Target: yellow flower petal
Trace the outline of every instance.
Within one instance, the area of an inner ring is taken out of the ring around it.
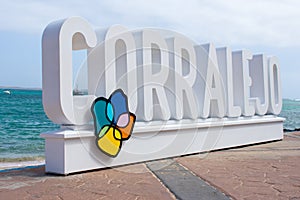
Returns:
[[[117,129],[113,130],[115,131],[114,134],[116,135],[114,135],[116,139],[121,140],[122,138],[121,132]]]
[[[113,127],[110,127],[106,133],[102,137],[98,139],[97,144],[100,150],[104,152],[106,154],[110,156],[114,157],[119,153],[121,146],[121,140],[116,139],[116,138],[114,137],[118,135],[121,136],[121,134],[118,130]],[[114,135],[115,133],[115,136]]]

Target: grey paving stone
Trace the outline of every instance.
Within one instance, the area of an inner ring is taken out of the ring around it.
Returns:
[[[215,188],[208,184],[200,178],[189,171],[173,160],[171,159],[166,159],[164,160],[154,161],[145,163],[147,166],[162,182],[176,197],[177,199],[190,200],[226,200],[230,199],[230,198]]]

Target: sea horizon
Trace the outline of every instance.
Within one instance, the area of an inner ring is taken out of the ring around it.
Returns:
[[[8,89],[23,90],[41,90],[42,92],[42,88],[38,87],[28,87],[14,86],[0,86],[0,89]]]
[[[8,89],[23,90],[38,90],[42,91],[42,87],[30,87],[14,86],[1,86],[0,84],[0,89]],[[300,96],[298,97],[282,97],[283,100],[293,100],[300,101]]]

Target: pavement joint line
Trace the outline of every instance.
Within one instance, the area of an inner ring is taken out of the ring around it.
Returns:
[[[162,182],[177,199],[182,199],[186,200],[193,199],[204,200],[208,199],[213,200],[227,200],[232,199],[226,195],[222,192],[214,187],[174,160],[172,159],[165,159],[163,160],[151,161],[146,163],[147,168]]]

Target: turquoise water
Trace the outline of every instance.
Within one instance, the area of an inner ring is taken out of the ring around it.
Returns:
[[[0,161],[13,160],[23,160],[41,157],[44,157],[44,140],[38,136],[42,132],[49,131],[60,128],[51,122],[46,116],[43,110],[42,103],[42,91],[26,90],[14,90],[10,89],[11,94],[4,93],[5,89],[0,89]],[[300,101],[284,99],[283,104],[283,109],[281,115],[287,119],[284,124],[284,129],[292,130],[300,128]]]
[[[0,90],[0,161],[8,158],[12,159],[44,156],[44,140],[38,136],[42,132],[53,130],[58,128],[58,126],[53,124],[46,116],[43,110],[42,103],[42,91],[22,90],[9,90],[11,94],[4,93],[5,90]]]
[[[284,129],[289,130],[287,131],[299,130],[300,128],[300,101],[299,99],[295,100],[287,99],[283,99],[283,107],[281,112],[280,115],[281,116],[287,119],[286,120],[284,123]]]

